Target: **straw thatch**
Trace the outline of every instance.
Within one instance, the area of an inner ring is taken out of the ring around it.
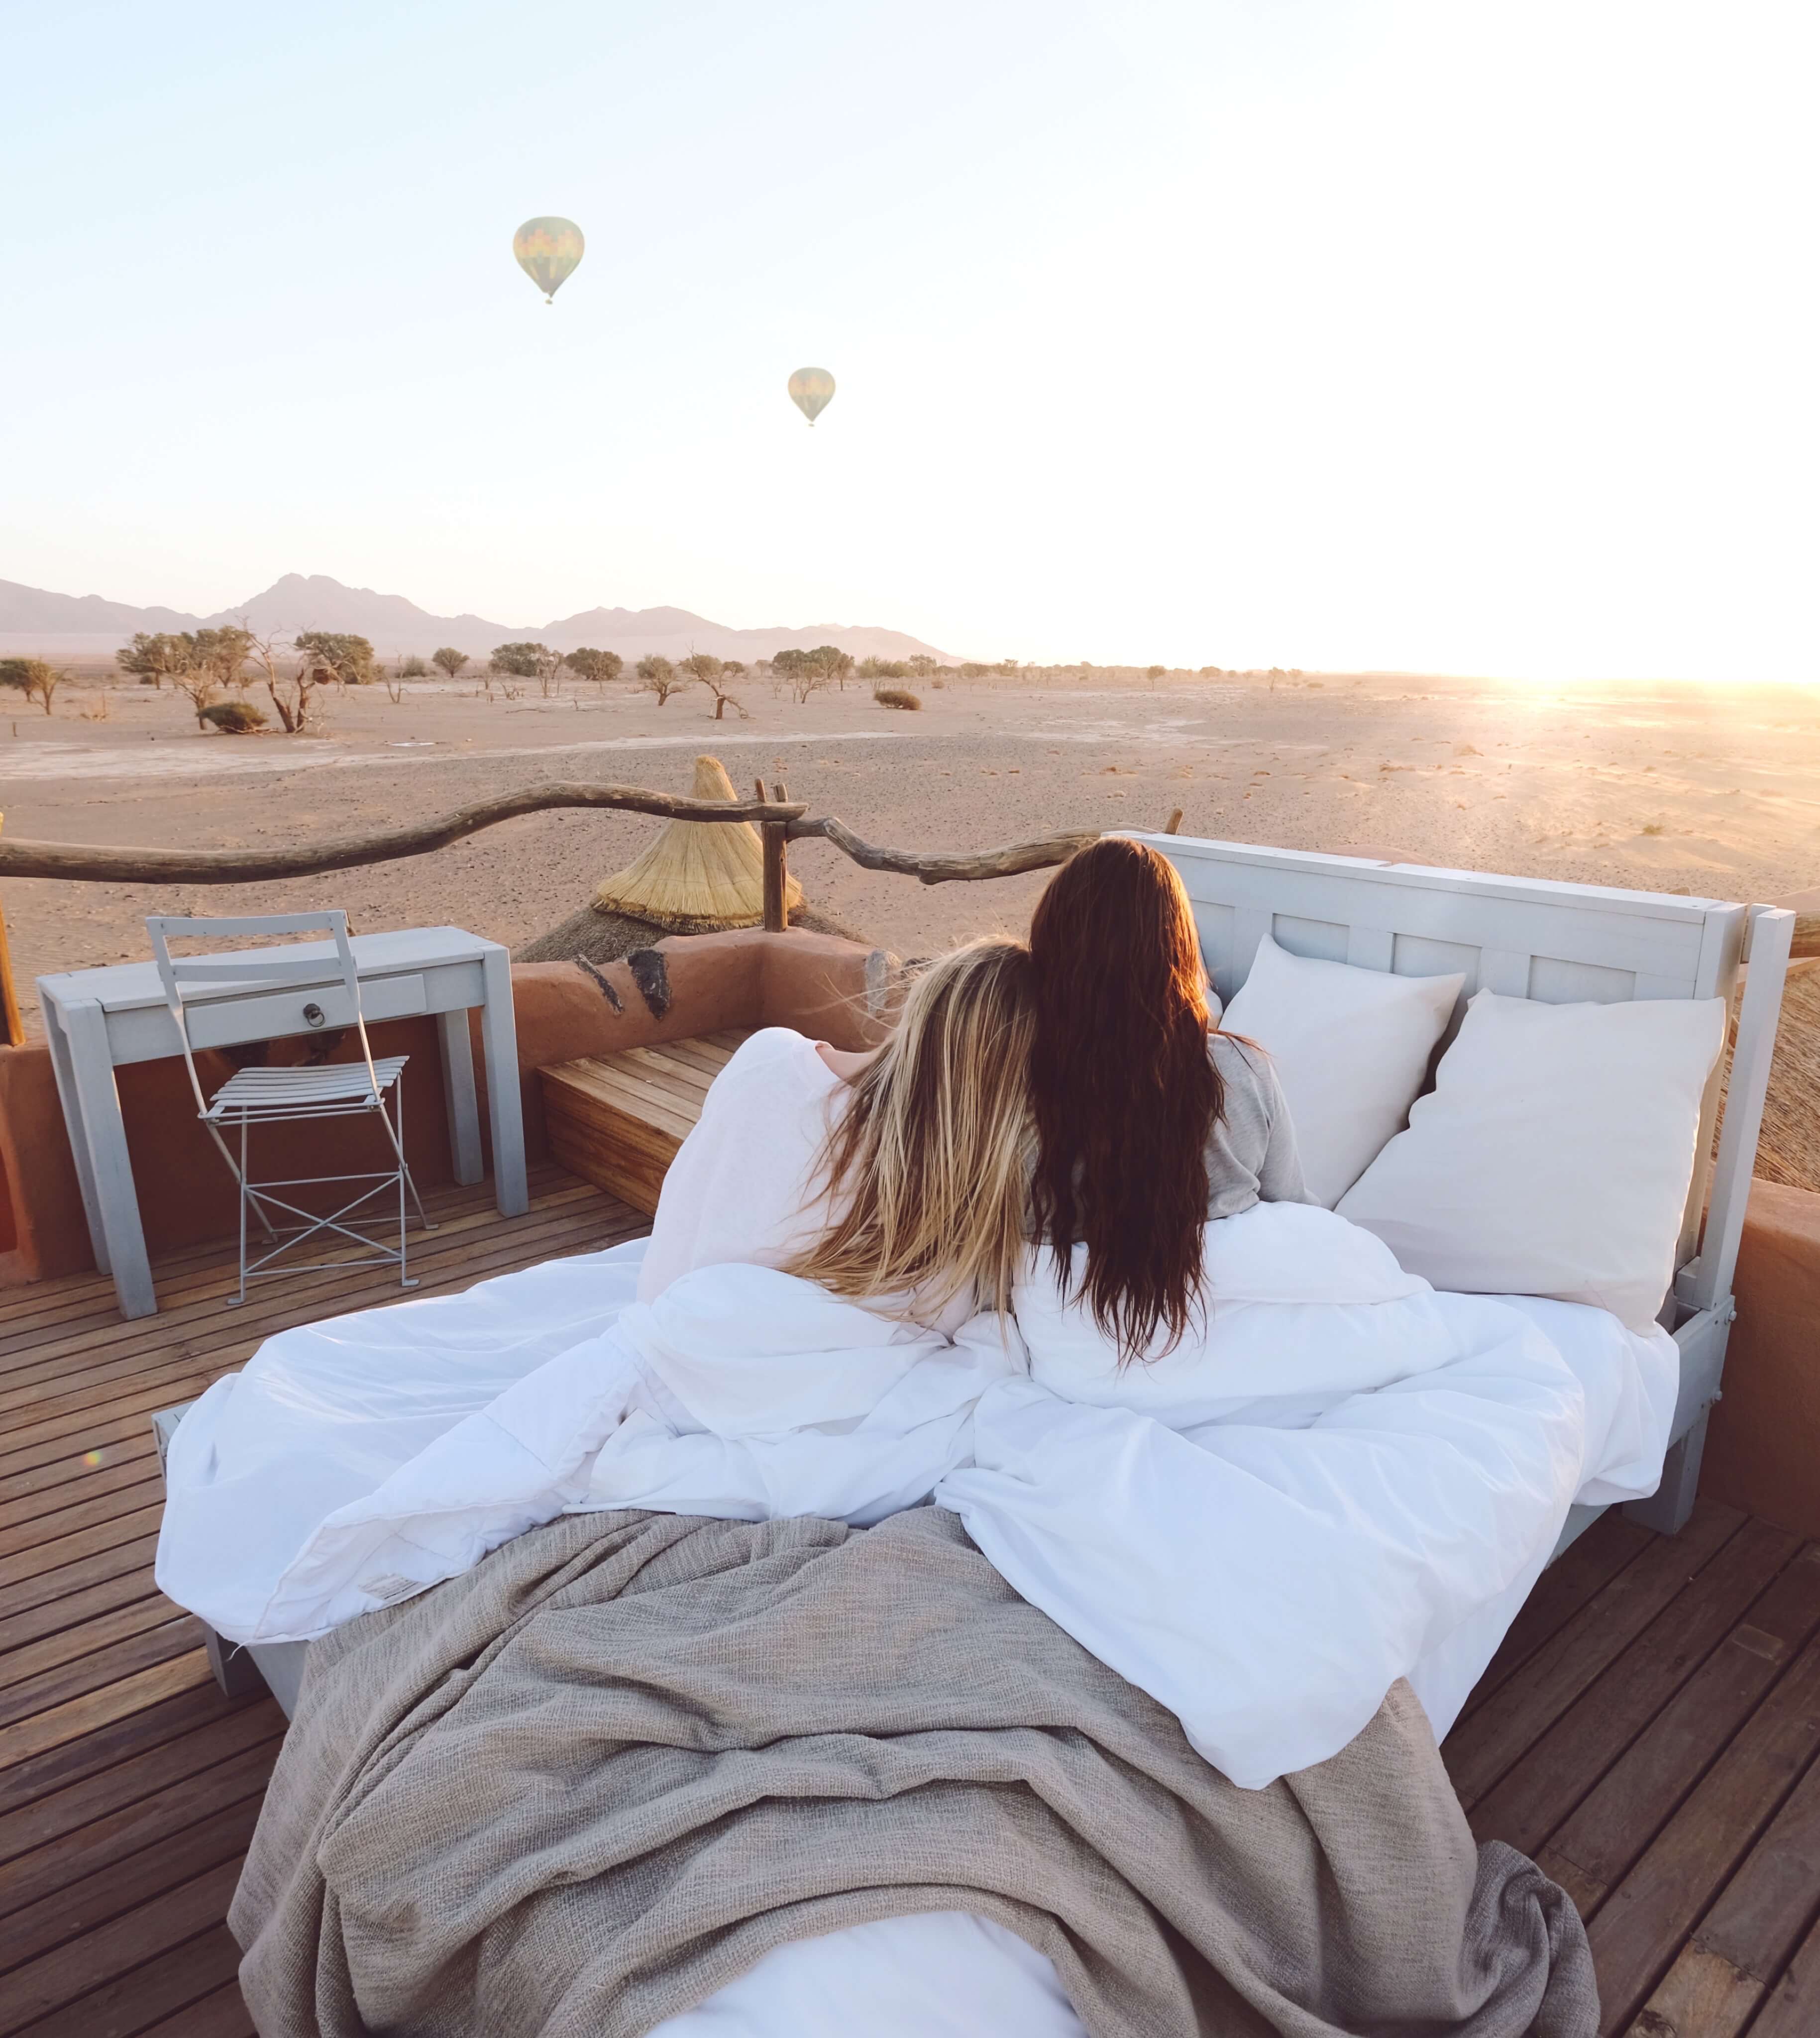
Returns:
[[[749,824],[670,821],[630,866],[603,880],[594,893],[593,907],[605,912],[625,915],[669,932],[695,933],[760,924],[763,913],[762,848],[757,831]],[[711,756],[697,756],[692,794],[696,798],[732,801],[737,796],[722,764]],[[787,905],[793,910],[802,903],[802,888],[791,878],[787,885]]]
[[[1762,1179],[1810,1191],[1820,1191],[1820,961],[1795,965],[1787,983],[1766,1097],[1755,1172]]]

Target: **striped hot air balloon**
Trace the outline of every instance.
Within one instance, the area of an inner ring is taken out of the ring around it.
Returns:
[[[582,230],[572,222],[554,215],[531,218],[519,227],[513,238],[513,252],[519,264],[546,297],[546,302],[553,302],[554,293],[574,270],[583,256],[585,243]]]
[[[836,388],[833,377],[824,369],[805,366],[792,373],[788,381],[788,394],[813,426],[819,414],[832,400]]]

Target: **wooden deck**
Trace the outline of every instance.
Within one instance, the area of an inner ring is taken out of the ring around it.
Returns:
[[[161,1492],[147,1419],[152,1410],[194,1396],[278,1328],[397,1296],[383,1275],[302,1276],[263,1286],[244,1310],[228,1307],[232,1255],[210,1248],[160,1267],[161,1315],[123,1324],[108,1283],[89,1276],[0,1295],[0,2033],[69,2038],[245,2038],[252,2030],[233,1980],[237,1954],[222,1922],[284,1726],[271,1700],[225,1700],[210,1682],[195,1623],[157,1594],[150,1574]],[[1704,1506],[1672,1541],[1608,1515],[1545,1576],[1444,1750],[1477,1831],[1537,1855],[1588,1915],[1611,2033],[1639,2038],[1814,2038],[1820,2010],[1820,1548],[1729,1510]],[[418,1264],[426,1294],[638,1233],[646,1221],[591,1187],[546,1168],[524,1218],[502,1221],[483,1189],[444,1193]]]
[[[400,1298],[395,1273],[300,1275],[259,1284],[243,1309],[233,1307],[234,1253],[210,1247],[156,1267],[161,1313],[131,1324],[119,1316],[111,1283],[93,1275],[0,1292],[0,2032],[40,2038],[243,2038],[252,2030],[234,1980],[238,1954],[222,1921],[286,1723],[274,1701],[226,1700],[211,1680],[196,1624],[156,1592],[151,1568],[162,1494],[148,1418],[243,1364],[262,1338],[287,1326]],[[601,1248],[649,1229],[646,1218],[553,1167],[533,1171],[531,1209],[516,1220],[498,1215],[490,1184],[428,1198],[437,1233],[410,1243],[422,1296],[554,1257]]]

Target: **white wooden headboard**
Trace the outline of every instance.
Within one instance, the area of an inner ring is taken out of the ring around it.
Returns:
[[[1752,939],[1765,963],[1776,962],[1741,1018],[1724,1136],[1716,1163],[1707,1165],[1722,1085],[1720,1070],[1708,1085],[1697,1168],[1681,1233],[1677,1294],[1688,1308],[1711,1307],[1727,1294],[1752,1168],[1792,915],[1742,903],[1374,861],[1175,835],[1133,833],[1176,865],[1192,901],[1205,959],[1216,991],[1228,1001],[1242,985],[1264,934],[1295,954],[1416,976],[1463,972],[1462,1003],[1481,988],[1549,1002],[1622,1002],[1635,998],[1731,998]],[[1711,1187],[1705,1263],[1696,1257]]]

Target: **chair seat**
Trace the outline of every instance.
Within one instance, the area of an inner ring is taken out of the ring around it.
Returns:
[[[377,1090],[370,1085],[365,1062],[275,1068],[252,1067],[238,1070],[213,1097],[205,1116],[211,1121],[272,1119],[350,1114],[377,1108],[379,1099],[396,1082],[409,1057],[375,1058],[372,1066]]]

